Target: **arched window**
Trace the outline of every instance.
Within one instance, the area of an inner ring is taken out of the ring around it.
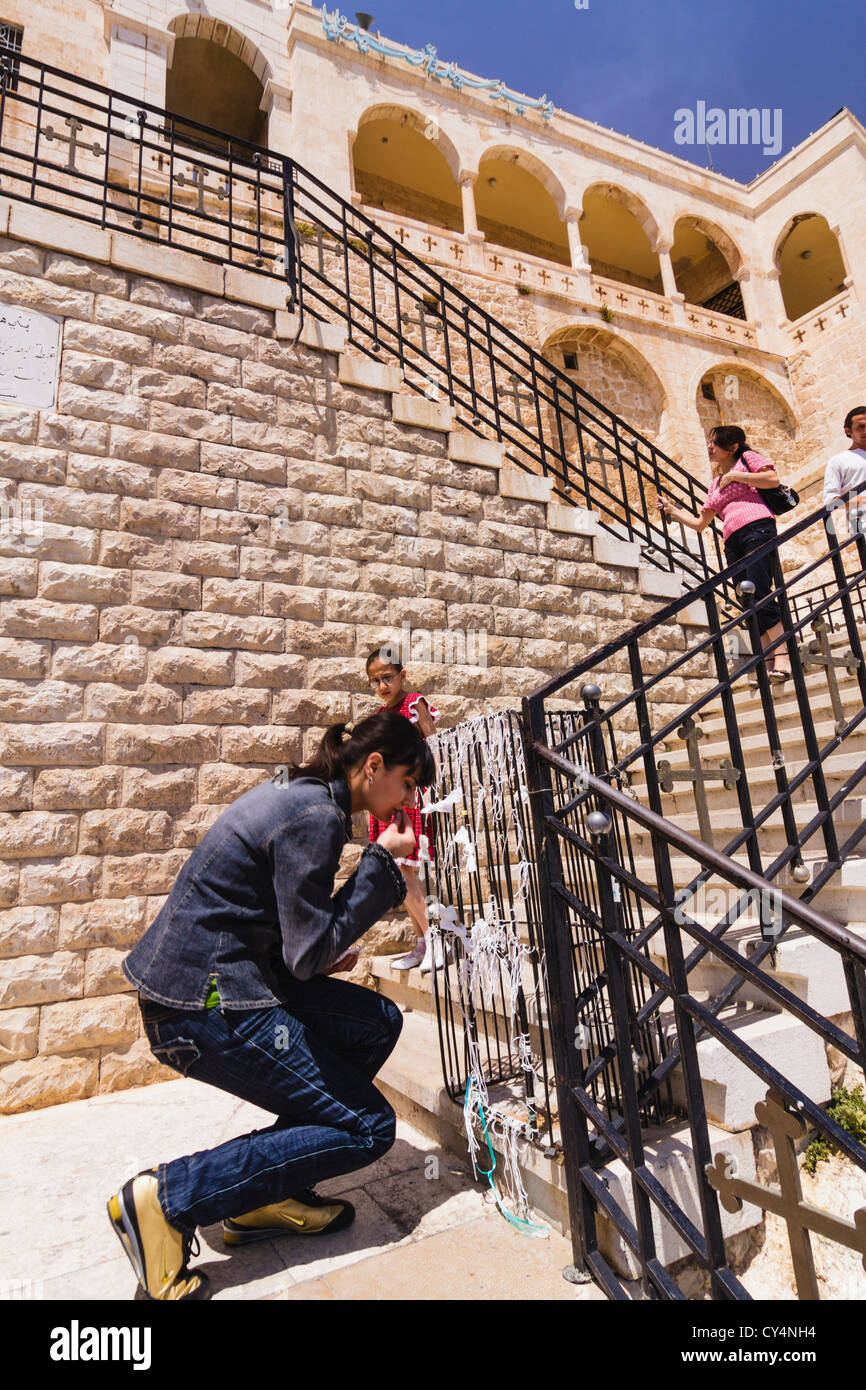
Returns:
[[[169,24],[176,34],[171,65],[166,74],[165,107],[178,117],[208,126],[231,137],[261,145],[267,144],[267,114],[260,108],[269,67],[259,51],[249,40],[226,24],[198,14],[180,17]]]
[[[805,212],[795,217],[781,239],[775,261],[780,272],[780,285],[787,315],[793,322],[830,299],[843,290],[846,274],[838,241],[824,216]]]
[[[666,400],[664,388],[650,364],[632,345],[609,330],[597,326],[566,325],[551,334],[542,349],[542,355],[577,384],[651,443],[660,444]],[[576,467],[585,466],[588,479],[590,506],[594,495],[593,484],[601,490],[599,495],[618,490],[624,484],[627,498],[638,507],[642,505],[638,472],[626,467],[621,479],[612,437],[602,418],[596,427],[597,441],[585,433],[582,457],[579,449],[576,428],[566,420],[556,423],[549,408],[547,426],[552,441],[558,444],[560,424],[565,451]]]
[[[687,303],[742,319],[746,318],[741,291],[736,276],[741,264],[741,258],[735,246],[725,234],[702,219],[689,216],[680,219],[676,224],[674,240],[670,254],[678,291],[683,294]]]
[[[802,463],[802,450],[797,423],[792,411],[778,391],[758,373],[737,363],[715,365],[707,370],[700,379],[696,395],[696,410],[705,435],[716,425],[733,424],[743,428],[751,445],[778,464],[785,478],[791,477]]]
[[[486,151],[480,162],[475,194],[478,226],[490,243],[561,264],[570,265],[568,234],[560,213],[564,202],[564,193],[552,174],[534,158],[523,151],[501,148]]]
[[[362,115],[353,146],[354,185],[364,204],[452,231],[463,232],[462,198],[456,180],[459,164],[456,151],[437,123],[409,110],[397,107],[379,107]]]
[[[593,273],[657,293],[664,292],[658,256],[652,249],[657,233],[653,220],[638,199],[613,185],[589,188],[584,197],[580,233]]]

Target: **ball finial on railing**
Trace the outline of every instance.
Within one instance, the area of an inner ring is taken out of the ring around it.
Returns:
[[[737,585],[737,593],[748,602],[751,600],[755,593],[755,584],[751,581],[747,579]]]
[[[593,837],[605,835],[611,829],[611,819],[606,813],[599,811],[591,812],[587,818],[586,823],[587,828]]]
[[[593,683],[587,683],[581,686],[580,694],[582,699],[587,703],[592,703],[596,702],[600,699],[601,693],[600,687]]]

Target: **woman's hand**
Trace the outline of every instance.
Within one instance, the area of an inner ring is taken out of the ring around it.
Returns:
[[[719,476],[718,482],[719,490],[723,489],[729,485],[737,481],[744,482],[744,475],[742,471],[729,471]],[[746,481],[746,486],[750,485]]]
[[[329,966],[325,969],[319,972],[322,975],[329,975],[337,973],[348,973],[354,968],[358,961],[360,953],[358,949],[351,948]]]
[[[658,494],[656,500],[658,509],[666,515],[670,515],[673,509],[667,499]]]
[[[386,827],[376,840],[396,858],[408,856],[415,848],[415,832],[404,810],[400,810],[394,822]]]

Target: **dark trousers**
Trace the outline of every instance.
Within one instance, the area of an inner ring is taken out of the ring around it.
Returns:
[[[733,532],[723,545],[728,566],[743,561],[734,574],[733,581],[736,585],[747,579],[755,585],[754,599],[756,603],[774,588],[770,554],[757,561],[749,561],[748,554],[774,538],[777,534],[775,521],[768,518],[750,523]],[[781,621],[781,612],[774,599],[757,612],[758,631],[762,634]]]
[[[155,1056],[181,1074],[209,1083],[278,1116],[275,1124],[158,1167],[158,1194],[165,1216],[185,1231],[278,1202],[317,1182],[366,1166],[391,1148],[395,1137],[395,1113],[371,1081],[394,1048],[402,1027],[402,1014],[388,999],[348,982],[318,975],[313,980],[293,982],[283,1007],[238,1011],[219,1007],[187,1012],[167,1009],[140,996],[143,1024]]]

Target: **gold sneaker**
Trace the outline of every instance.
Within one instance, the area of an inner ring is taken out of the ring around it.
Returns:
[[[346,1227],[354,1220],[355,1210],[351,1203],[342,1200],[321,1198],[312,1187],[280,1202],[268,1205],[241,1216],[223,1220],[223,1240],[228,1245],[239,1245],[253,1241],[288,1235],[312,1236],[335,1232]]]
[[[109,1218],[147,1298],[160,1301],[201,1300],[210,1297],[208,1277],[204,1273],[188,1271],[187,1264],[190,1253],[198,1254],[198,1241],[168,1222],[159,1203],[157,1178],[151,1173],[140,1174],[126,1183],[119,1193],[110,1198],[107,1207]]]

